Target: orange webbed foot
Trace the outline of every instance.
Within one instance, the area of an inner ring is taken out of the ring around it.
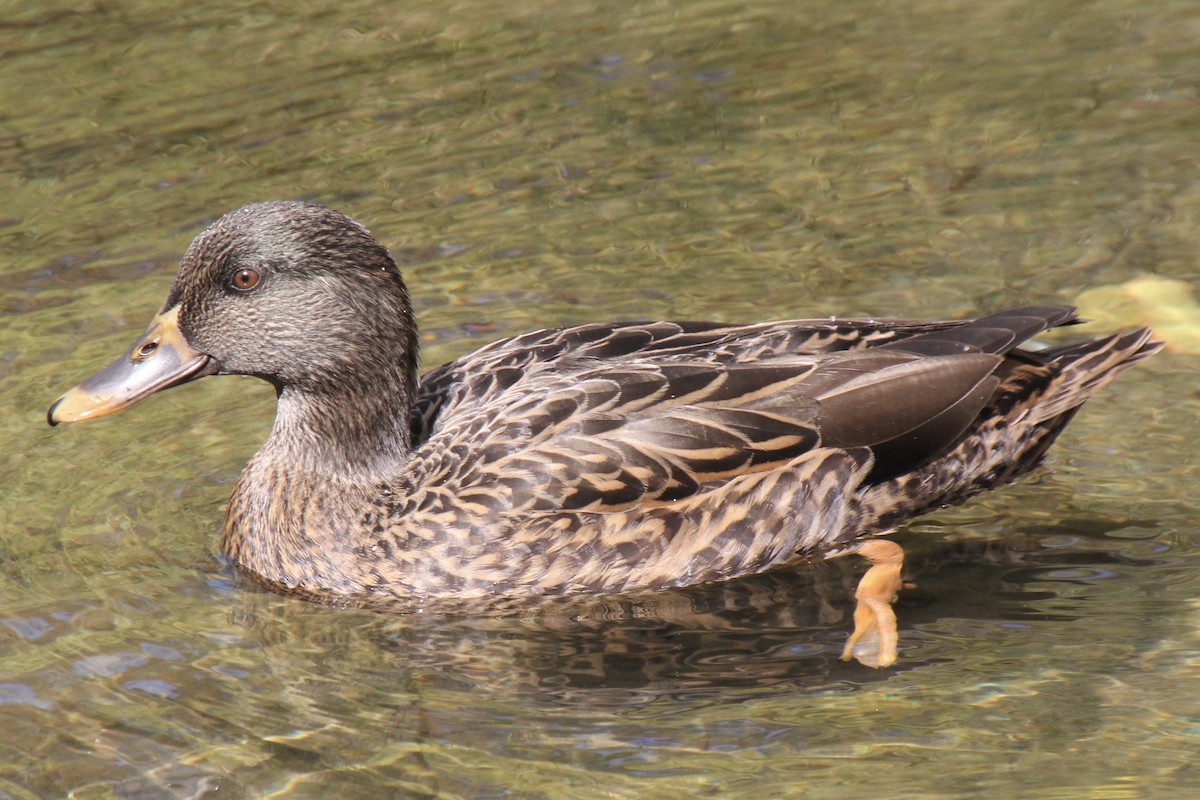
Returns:
[[[856,552],[871,561],[872,565],[861,579],[855,594],[857,603],[854,615],[855,627],[843,650],[842,660],[856,659],[865,666],[878,667],[890,666],[896,661],[898,637],[896,617],[892,607],[900,590],[906,587],[901,578],[904,554],[901,547],[891,540],[873,539],[863,543]]]

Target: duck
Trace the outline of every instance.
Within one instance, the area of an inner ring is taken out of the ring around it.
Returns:
[[[277,592],[351,605],[455,599],[545,597],[654,592],[720,581],[861,551],[875,565],[858,596],[863,628],[889,625],[902,556],[875,544],[904,521],[1012,481],[1034,468],[1081,405],[1110,381],[1163,347],[1146,328],[1036,349],[1035,336],[1080,321],[1072,306],[1051,305],[1000,311],[972,320],[925,321],[835,317],[746,323],[639,321],[583,324],[537,330],[496,341],[418,376],[418,329],[404,279],[388,250],[359,223],[325,205],[274,200],[231,211],[201,232],[186,251],[162,308],[126,353],[54,402],[47,415],[51,425],[97,418],[127,408],[157,392],[211,375],[251,375],[271,383],[278,399],[274,428],[238,478],[226,514],[221,550],[238,569]]]

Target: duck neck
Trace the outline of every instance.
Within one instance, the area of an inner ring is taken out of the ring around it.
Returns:
[[[356,532],[361,516],[381,500],[381,484],[388,485],[400,474],[409,457],[411,436],[409,419],[415,379],[400,371],[389,381],[372,380],[369,392],[365,385],[341,386],[337,392],[324,392],[287,387],[279,390],[276,420],[271,435],[242,472],[228,507],[222,550],[238,564],[262,580],[287,590],[328,591],[337,594],[361,594],[372,579],[357,553],[360,542]]]
[[[375,483],[397,474],[408,459],[411,448],[410,413],[415,392],[415,378],[398,371],[382,380],[347,382],[330,389],[285,387],[279,390],[276,419],[271,435],[263,449],[271,451],[272,457],[302,472],[353,483]]]

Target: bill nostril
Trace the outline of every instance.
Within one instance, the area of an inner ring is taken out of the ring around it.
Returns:
[[[158,348],[159,345],[157,341],[149,341],[141,346],[137,351],[138,358],[146,358],[154,354]]]

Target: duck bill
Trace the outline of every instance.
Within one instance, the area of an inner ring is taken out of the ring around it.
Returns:
[[[156,392],[215,372],[216,362],[207,355],[197,351],[188,344],[178,325],[179,307],[175,306],[156,316],[145,333],[134,342],[127,352],[109,365],[58,399],[48,411],[49,425],[86,420],[117,412]]]

